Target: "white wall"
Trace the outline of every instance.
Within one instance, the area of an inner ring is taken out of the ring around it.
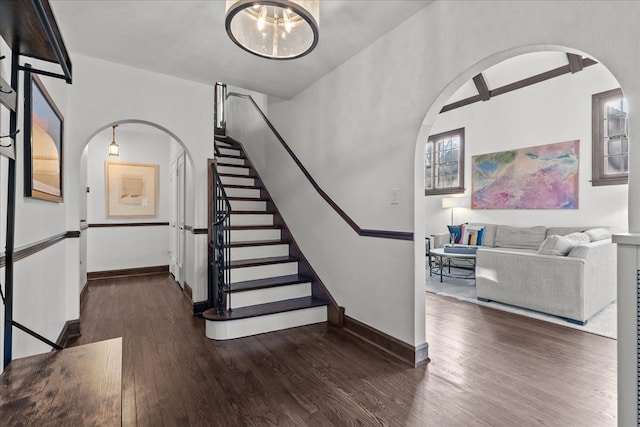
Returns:
[[[71,252],[77,253],[78,239],[67,239],[19,261],[14,263],[14,319],[51,340],[55,342],[66,320],[79,319],[79,302],[77,298],[78,274],[78,257],[68,257]],[[19,95],[18,136],[16,142],[16,208],[15,243],[16,248],[50,238],[67,231],[78,230],[78,224],[69,224],[66,217],[70,207],[68,194],[76,189],[69,181],[67,158],[69,150],[69,141],[66,134],[71,122],[67,86],[63,80],[40,76],[41,80],[65,119],[65,138],[63,148],[63,157],[65,166],[63,191],[64,203],[55,203],[23,197],[24,132],[22,111],[23,97]],[[50,350],[47,346],[13,327],[13,359]],[[7,180],[8,160],[1,158],[0,163],[0,251],[4,253],[6,234]],[[0,45],[0,54],[7,57],[0,62],[0,74],[6,81],[10,81],[11,51],[2,39]],[[0,134],[9,133],[9,113],[4,107],[0,107]],[[23,59],[37,68],[59,73],[55,66],[32,59]],[[23,93],[23,73],[20,73],[19,94]],[[4,291],[6,284],[2,268],[0,282]],[[0,310],[0,315],[4,320],[4,305]],[[0,335],[0,342],[4,340],[2,331]]]
[[[409,241],[389,240],[359,236],[341,217],[328,207],[327,203],[318,195],[270,131],[249,101],[230,97],[227,121],[228,134],[243,143],[271,195],[306,257],[310,260],[313,267],[338,303],[346,307],[346,314],[410,343],[414,342],[412,328],[406,326],[414,324],[414,312],[406,309],[403,292],[396,292],[407,275],[397,271],[412,271],[413,244]],[[316,128],[309,133],[302,128],[304,135],[300,140],[285,137],[285,141],[294,148],[297,155],[310,149],[316,155],[330,156],[322,142],[312,148],[309,142],[315,138]],[[327,174],[338,173],[331,158],[323,162],[324,174],[314,171],[310,171],[322,187]],[[265,105],[266,97],[244,90],[237,90],[251,95],[267,114],[276,104]],[[393,226],[385,229],[409,231],[400,227],[399,219],[395,217]],[[366,194],[354,195],[354,200],[362,203],[368,199]],[[362,228],[374,228],[371,223],[356,220]],[[332,129],[340,129],[340,126],[327,126]],[[353,175],[361,169],[353,168]],[[303,164],[307,165],[308,159],[302,159]],[[299,126],[310,125],[306,121]],[[325,141],[329,146],[333,141]]]
[[[640,120],[633,121],[633,111],[640,111],[640,80],[636,77],[640,64],[640,29],[636,24],[640,3],[633,2],[439,1],[432,3],[289,101],[270,105],[269,112],[277,128],[323,188],[356,222],[367,228],[414,230],[415,240],[411,251],[395,251],[397,242],[386,242],[380,246],[385,253],[384,267],[375,264],[376,257],[367,249],[363,252],[351,251],[348,266],[339,261],[343,251],[332,251],[351,244],[351,237],[326,220],[333,214],[328,208],[306,202],[311,189],[304,180],[290,180],[276,199],[276,203],[287,197],[289,204],[282,208],[285,218],[299,218],[289,223],[302,223],[305,216],[324,227],[321,239],[314,227],[293,227],[302,250],[324,244],[326,236],[332,240],[327,248],[306,255],[322,277],[330,270],[338,280],[325,280],[334,296],[340,292],[339,303],[357,318],[405,341],[416,344],[424,341],[424,254],[425,204],[423,175],[425,142],[439,110],[460,86],[488,67],[515,55],[532,51],[572,49],[572,53],[585,52],[606,66],[619,81],[629,101],[631,139],[640,132]],[[632,171],[640,169],[640,156],[631,155],[629,198],[629,230],[640,231],[640,176]],[[268,167],[287,177],[295,173],[288,161],[268,157]],[[618,394],[622,408],[632,407],[636,403],[634,393]],[[401,204],[389,206],[389,190],[393,186],[400,189]],[[376,310],[379,301],[390,295],[394,300],[385,310]],[[621,318],[629,322],[635,321],[635,313],[620,312]],[[619,375],[634,375],[627,365]],[[621,417],[621,425],[630,425],[632,419]],[[376,275],[381,269],[394,278],[390,283],[387,275]],[[616,22],[616,31],[611,31],[607,22]],[[360,272],[359,281],[352,281],[355,272]],[[405,261],[413,256],[408,267]],[[397,315],[409,311],[409,316]]]
[[[8,168],[9,162],[7,158],[0,156],[0,252],[4,252],[6,247],[6,232],[7,196]],[[0,75],[5,81],[10,82],[11,68],[11,59],[10,51],[4,40],[0,37],[0,56],[5,55],[5,59],[0,62]],[[9,110],[0,105],[0,135],[4,135],[9,133]],[[4,369],[4,325],[0,326],[0,347],[3,349],[0,352],[0,374]],[[0,268],[0,287],[5,291],[5,272],[4,268]],[[0,321],[4,323],[4,304],[0,304]],[[0,143],[6,144],[5,140],[0,138]]]
[[[73,142],[69,159],[70,163],[79,165],[84,147],[97,131],[124,120],[134,120],[151,123],[170,133],[172,137],[184,145],[187,158],[187,201],[186,212],[187,224],[200,228],[206,227],[206,159],[212,156],[213,114],[213,87],[76,54],[73,54],[74,83],[70,88],[71,111],[74,118],[74,126],[71,130],[70,138]],[[194,300],[206,300],[206,235],[188,236],[187,241],[188,249],[187,281],[194,291]],[[77,218],[79,208],[72,214]],[[74,201],[78,207],[80,200]],[[79,182],[77,174],[73,177]]]
[[[87,270],[91,272],[153,266],[168,265],[169,259],[169,226],[113,227],[91,227],[92,224],[108,223],[169,222],[170,210],[170,185],[169,164],[172,140],[166,133],[146,125],[131,123],[123,123],[116,128],[116,140],[120,148],[120,155],[115,158],[107,156],[107,147],[112,140],[112,128],[105,129],[94,136],[87,146],[87,184],[91,191],[87,195],[87,219],[89,225],[87,247]],[[158,165],[157,200],[157,215],[152,218],[108,218],[106,212],[105,161],[142,163]]]
[[[434,134],[465,127],[465,207],[455,209],[454,223],[479,222],[506,224],[516,226],[549,225],[607,225],[614,232],[627,230],[627,201],[628,185],[604,186],[592,186],[590,182],[592,174],[591,153],[592,112],[591,95],[618,87],[618,83],[604,65],[596,64],[574,74],[568,74],[493,98],[486,102],[480,102],[439,114],[430,133]],[[472,156],[493,152],[580,139],[579,170],[579,209],[529,210],[470,210],[470,200],[472,188]],[[441,198],[450,196],[425,196],[426,235],[447,232],[446,225],[451,222],[450,209],[441,209]],[[527,70],[512,69],[515,75],[526,75]],[[517,61],[514,66],[522,64]]]

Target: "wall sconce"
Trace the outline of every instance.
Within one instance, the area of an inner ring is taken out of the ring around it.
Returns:
[[[113,130],[113,138],[111,144],[109,144],[108,149],[108,155],[114,157],[119,156],[119,146],[116,142],[115,139],[115,129],[118,125],[117,124],[112,126]]]

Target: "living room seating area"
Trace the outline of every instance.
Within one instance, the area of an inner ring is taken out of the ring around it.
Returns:
[[[494,301],[561,317],[571,322],[584,324],[594,315],[616,299],[616,247],[611,240],[611,233],[604,227],[513,227],[505,225],[475,223],[465,225],[483,237],[477,244],[476,275],[477,299],[483,301]],[[432,236],[432,247],[441,247],[450,242],[451,233],[443,233]],[[455,243],[468,239],[468,235],[455,234],[460,239]]]

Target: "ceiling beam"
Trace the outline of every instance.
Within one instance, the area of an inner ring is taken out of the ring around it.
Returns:
[[[570,65],[566,65],[514,82],[489,91],[490,98],[539,83],[546,80],[566,74],[571,73]],[[483,100],[480,95],[475,95],[446,105],[439,111],[442,113],[458,108],[478,102]],[[582,68],[587,67],[599,63],[589,58],[584,58],[581,61]]]
[[[473,81],[480,96],[482,101],[486,101],[490,99],[490,92],[487,85],[482,73],[479,74],[473,77]]]
[[[568,59],[570,71],[571,73],[575,73],[581,71],[583,68],[583,61],[582,56],[574,54],[568,53],[566,54]]]

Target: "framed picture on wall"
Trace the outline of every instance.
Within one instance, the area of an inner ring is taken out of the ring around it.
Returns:
[[[472,156],[472,186],[471,209],[579,209],[579,158],[580,140],[569,141]]]
[[[25,75],[24,152],[24,196],[56,202],[63,202],[63,151],[64,121],[62,115],[38,76],[26,71]]]
[[[106,217],[157,217],[157,198],[158,164],[151,164],[105,161],[106,211]]]

